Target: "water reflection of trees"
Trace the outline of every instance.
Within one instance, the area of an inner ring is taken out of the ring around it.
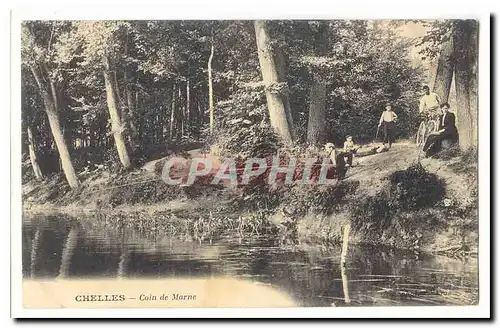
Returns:
[[[60,222],[56,221],[50,222],[50,220],[37,218],[35,224],[23,222],[22,246],[23,266],[23,276],[33,278],[50,276],[54,277],[58,275],[61,263],[61,258],[63,246],[70,227],[69,222]]]
[[[240,245],[233,243],[213,246],[175,239],[167,235],[158,234],[154,239],[148,238],[132,229],[111,229],[101,225],[81,223],[57,218],[57,220],[37,220],[23,227],[23,274],[28,277],[110,277],[202,277],[226,275],[269,283],[288,293],[299,304],[306,306],[329,306],[333,304],[394,305],[413,300],[419,304],[418,298],[424,298],[430,302],[441,302],[447,290],[463,291],[463,295],[455,293],[456,298],[450,298],[448,302],[473,302],[474,294],[467,290],[477,286],[477,260],[471,259],[468,263],[441,257],[432,257],[382,248],[364,247],[348,247],[347,268],[340,267],[340,248],[328,249],[316,247],[303,250],[271,247],[267,244],[258,242]],[[416,292],[425,288],[425,297]]]
[[[172,276],[211,276],[219,274],[223,271],[218,263],[219,254],[216,247],[194,245],[190,242],[186,242],[160,236],[153,241],[142,237],[133,230],[121,229],[123,230],[109,229],[82,224],[78,221],[47,218],[33,221],[23,226],[23,260],[23,275],[33,278],[39,278],[56,277],[60,278],[77,277],[90,277],[105,276],[109,277],[142,276]],[[191,253],[196,256],[186,256]]]
[[[73,226],[69,232],[67,236],[66,241],[62,250],[61,263],[58,278],[66,278],[69,276],[70,268],[72,261],[73,255],[78,242],[78,230],[77,226]]]
[[[40,243],[41,229],[37,228],[32,241],[31,246],[30,267],[30,276],[31,278],[35,278],[36,267],[37,263],[37,259],[39,250]]]

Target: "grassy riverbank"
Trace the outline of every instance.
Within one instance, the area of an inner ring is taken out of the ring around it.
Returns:
[[[225,234],[233,232],[242,238],[249,234],[265,233],[284,244],[307,243],[335,244],[340,242],[342,227],[349,223],[352,229],[351,242],[363,244],[378,244],[419,251],[453,254],[474,253],[477,243],[477,177],[475,167],[477,160],[471,153],[465,154],[452,150],[440,154],[440,158],[420,159],[418,150],[410,144],[400,143],[388,152],[359,159],[357,165],[348,172],[346,179],[333,186],[292,185],[273,189],[268,187],[234,188],[206,185],[195,185],[188,187],[169,186],[152,173],[141,170],[113,174],[103,170],[81,174],[82,186],[76,190],[70,190],[61,176],[55,175],[47,178],[42,182],[28,180],[23,186],[24,212],[29,215],[58,213],[74,216],[91,216],[117,226],[133,227],[148,234],[160,232],[191,237],[200,241],[213,241]]]
[[[299,233],[305,240],[313,242],[341,241],[341,226],[351,223],[351,243],[385,245],[397,248],[451,255],[476,254],[478,242],[477,166],[477,157],[474,151],[463,153],[455,149],[446,150],[433,158],[422,159],[419,149],[405,144],[397,146],[389,152],[368,158],[358,167],[353,169],[347,180],[356,178],[359,182],[359,187],[354,194],[348,195],[343,207],[332,215],[307,215],[299,221]]]

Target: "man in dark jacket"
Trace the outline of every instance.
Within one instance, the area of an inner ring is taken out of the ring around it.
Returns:
[[[347,171],[345,159],[342,151],[337,151],[333,143],[327,143],[325,146],[326,155],[330,158],[331,163],[335,166],[335,170],[337,179],[340,180],[344,179]]]
[[[458,136],[458,131],[455,125],[455,115],[447,110],[450,108],[449,103],[445,103],[441,105],[442,114],[439,118],[439,130],[435,133],[430,135],[426,141],[423,150],[425,151],[426,157],[432,156],[433,155],[441,150],[441,144],[443,140],[449,140],[452,144],[458,142],[459,134]]]

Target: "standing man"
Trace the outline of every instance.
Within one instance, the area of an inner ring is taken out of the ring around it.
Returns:
[[[382,127],[383,135],[383,143],[388,145],[388,149],[390,149],[395,140],[396,131],[395,120],[397,119],[397,115],[395,113],[392,109],[392,103],[387,103],[384,111],[383,111],[379,121],[378,128]]]
[[[441,99],[439,98],[438,94],[434,92],[430,92],[429,86],[425,85],[422,89],[424,94],[423,95],[420,100],[419,113],[422,114],[429,114],[432,116],[437,112],[439,108],[441,103]]]

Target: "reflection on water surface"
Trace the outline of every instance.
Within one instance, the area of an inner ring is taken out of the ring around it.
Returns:
[[[275,287],[288,294],[301,306],[412,305],[465,305],[476,304],[478,300],[477,258],[461,260],[438,256],[421,255],[384,249],[357,247],[349,247],[347,269],[340,269],[340,249],[327,249],[320,247],[308,247],[284,248],[276,246],[264,236],[241,240],[228,238],[211,245],[164,236],[147,237],[131,229],[118,229],[93,223],[92,218],[77,220],[61,217],[38,217],[23,220],[23,274],[25,278],[101,278],[118,277],[139,278],[210,277],[226,276],[250,280]]]

